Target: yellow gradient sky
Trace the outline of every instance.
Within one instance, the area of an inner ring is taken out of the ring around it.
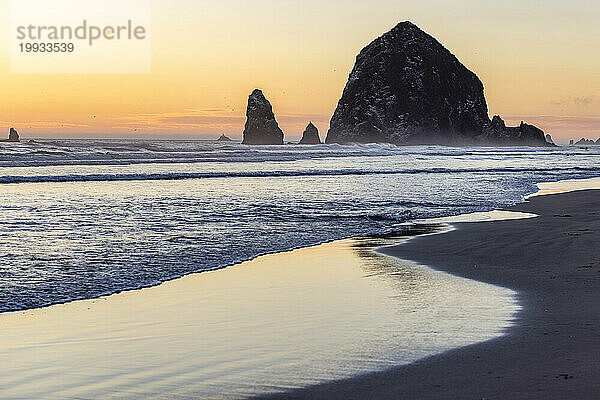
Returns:
[[[22,75],[10,73],[8,28],[3,30],[0,45],[0,127],[16,126],[25,137],[130,137],[213,138],[225,133],[234,138],[241,138],[247,95],[256,87],[261,88],[272,103],[281,126],[290,140],[299,136],[310,119],[324,135],[357,53],[372,40],[403,20],[411,20],[440,41],[484,81],[491,116],[500,113],[508,122],[517,123],[522,119],[537,124],[560,141],[586,136],[600,138],[600,4],[597,0],[543,1],[426,0],[422,1],[384,0],[359,1],[349,0],[277,0],[234,1],[153,0],[152,5],[152,73],[136,75],[68,75]],[[10,25],[8,0],[0,0],[0,26]]]

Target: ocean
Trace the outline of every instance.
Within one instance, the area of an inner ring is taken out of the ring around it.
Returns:
[[[255,146],[209,141],[90,140],[39,140],[29,142],[0,144],[0,312],[30,309],[155,285],[192,273],[219,269],[269,253],[275,253],[351,237],[394,232],[412,221],[489,210],[518,203],[537,190],[536,183],[600,176],[600,146],[586,149],[574,147],[540,148],[517,147],[493,148],[478,147],[457,148],[433,146],[401,147],[387,145]]]

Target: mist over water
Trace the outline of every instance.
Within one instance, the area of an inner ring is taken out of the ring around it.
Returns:
[[[0,144],[0,311],[26,309],[148,286],[191,273],[224,267],[266,253],[276,252],[352,236],[395,231],[400,224],[413,220],[488,210],[521,202],[524,196],[536,191],[535,183],[600,176],[600,148],[489,148],[399,147],[383,145],[340,146],[336,145],[252,147],[206,141],[42,140],[32,143]]]

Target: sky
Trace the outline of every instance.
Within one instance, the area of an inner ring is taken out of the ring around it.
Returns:
[[[559,1],[410,0],[372,0],[368,2],[351,0],[222,0],[218,1],[152,0],[151,49],[151,73],[138,74],[11,74],[9,28],[0,31],[0,132],[14,126],[26,137],[72,137],[215,138],[224,133],[235,139],[241,138],[248,96],[255,87],[264,91],[288,140],[297,139],[310,120],[324,136],[357,54],[364,46],[402,21],[409,20],[439,40],[483,81],[491,117],[499,113],[508,123],[517,124],[522,120],[536,124],[560,142],[583,137],[600,138],[600,2],[583,0]],[[0,0],[0,26],[10,26],[9,0]]]

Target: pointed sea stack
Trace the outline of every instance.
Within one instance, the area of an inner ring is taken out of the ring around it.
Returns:
[[[9,135],[8,139],[0,140],[0,142],[20,142],[20,138],[18,133],[14,128],[10,128]]]
[[[490,120],[482,82],[439,42],[410,22],[402,22],[390,31],[374,41],[361,51],[331,121],[325,143],[361,143],[432,144],[451,145],[464,144],[503,145],[517,144],[538,145],[548,145],[543,132],[532,126],[524,124],[515,128],[507,128],[499,117],[495,124]]]
[[[247,119],[243,136],[243,144],[256,145],[284,145],[283,139],[284,135],[277,122],[270,103],[259,89],[255,89],[249,97],[247,111],[246,115]]]
[[[311,122],[310,122],[305,130],[303,134],[303,136],[299,143],[300,144],[312,145],[317,144],[322,144],[321,140],[320,140],[318,128]]]

